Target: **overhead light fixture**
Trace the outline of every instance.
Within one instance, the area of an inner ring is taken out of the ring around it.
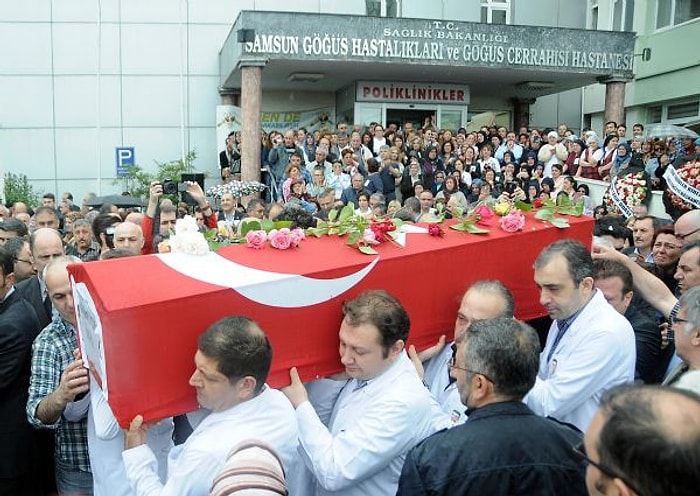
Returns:
[[[555,83],[547,81],[527,81],[516,84],[516,88],[523,90],[538,90],[551,89],[555,87]]]
[[[314,73],[297,72],[291,73],[288,77],[288,81],[293,82],[303,82],[314,83],[321,80],[326,76],[322,73]]]

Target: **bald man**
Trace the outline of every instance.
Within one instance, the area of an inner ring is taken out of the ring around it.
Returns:
[[[44,268],[52,259],[64,256],[65,252],[61,237],[56,229],[48,228],[39,228],[30,236],[30,249],[32,254],[34,270],[38,274],[23,281],[16,286],[18,292],[35,310],[42,328],[50,323],[52,316],[52,305],[49,298],[42,272]]]
[[[674,225],[674,231],[677,238],[685,245],[694,241],[700,240],[700,210],[695,209],[687,212],[677,219]]]
[[[115,227],[113,240],[115,248],[128,250],[136,255],[139,255],[144,245],[144,237],[140,226],[132,222],[127,221],[119,224]]]

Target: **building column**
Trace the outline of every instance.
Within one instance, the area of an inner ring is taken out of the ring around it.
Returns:
[[[221,105],[227,105],[238,106],[240,99],[240,91],[236,90],[232,90],[227,88],[219,88],[219,92],[221,100]]]
[[[627,79],[619,76],[606,76],[597,80],[606,86],[605,97],[605,101],[604,122],[614,121],[619,124],[625,121],[625,88]]]
[[[237,66],[241,71],[241,91],[240,100],[242,111],[241,144],[241,177],[243,181],[260,181],[261,175],[261,124],[262,102],[262,70],[268,59],[248,57],[243,56]]]
[[[513,118],[514,128],[517,132],[521,127],[529,127],[530,113],[530,105],[534,104],[536,100],[535,98],[522,98],[514,97],[510,99],[513,106]]]

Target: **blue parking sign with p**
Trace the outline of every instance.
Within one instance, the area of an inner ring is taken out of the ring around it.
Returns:
[[[126,166],[131,166],[135,165],[135,156],[134,147],[116,147],[116,171],[117,177],[124,177],[127,173]]]

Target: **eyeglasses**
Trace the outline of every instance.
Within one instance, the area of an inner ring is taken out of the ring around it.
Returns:
[[[587,454],[585,448],[585,444],[582,442],[572,448],[573,450],[584,462],[593,466],[609,477],[620,479],[637,494],[645,494],[636,488],[636,485],[632,484],[627,478],[622,476],[618,471],[590,459]]]
[[[683,241],[688,237],[700,231],[700,228],[697,228],[692,231],[688,233],[684,234],[675,234],[675,237],[680,240]]]
[[[453,356],[448,363],[448,370],[455,369],[456,369],[468,372],[473,374],[477,374],[481,375],[485,378],[490,382],[495,383],[490,377],[485,374],[478,371],[477,371],[462,367],[456,365],[456,358],[457,357]]]
[[[676,323],[688,323],[689,321],[689,320],[677,317],[672,317],[671,320],[671,325],[673,325]]]
[[[26,260],[14,257],[16,258],[13,259],[17,262],[21,262],[29,264],[33,264],[34,263],[30,260]]]

